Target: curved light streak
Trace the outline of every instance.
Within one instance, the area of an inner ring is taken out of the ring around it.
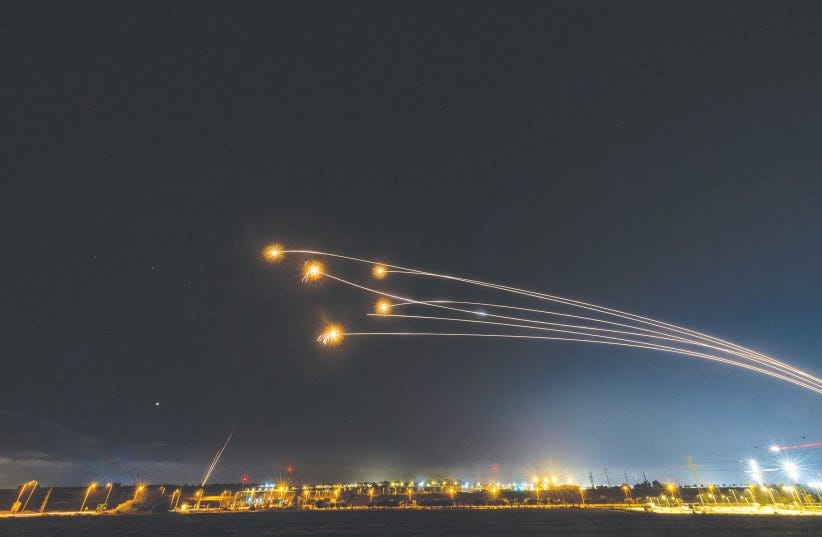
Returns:
[[[578,342],[657,350],[665,352],[694,356],[731,365],[735,365],[739,367],[760,373],[792,383],[818,393],[822,393],[822,388],[788,377],[748,364],[700,353],[693,353],[679,349],[669,350],[663,347],[651,344],[637,344],[578,338],[508,334],[462,333],[427,332],[347,332],[342,335],[347,337],[352,336],[432,336],[455,337],[474,337],[543,340]]]
[[[672,336],[668,333],[623,323],[551,310],[543,310],[491,303],[449,300],[436,300],[416,301],[411,301],[394,304],[393,307],[399,307],[423,303],[430,305],[441,304],[458,304],[505,309],[565,317],[601,323],[613,326],[617,326],[654,334],[670,341],[677,341],[729,353],[742,358],[749,359],[782,371],[787,374],[808,379],[822,383],[822,381],[811,375],[779,361],[757,353],[739,351],[732,346],[708,344],[700,341]],[[524,322],[556,326],[563,326],[588,329],[596,331],[606,331],[618,333],[627,333],[619,330],[609,330],[596,327],[588,327],[577,325],[568,325],[560,323],[554,323],[532,319],[518,319]],[[492,317],[516,319],[485,312],[480,315]],[[474,314],[481,314],[477,312],[470,312]],[[649,335],[643,337],[655,337]]]
[[[623,318],[687,334],[729,346],[745,352],[780,363],[789,368],[793,367],[766,355],[707,334],[668,323],[606,307],[566,298],[487,282],[432,272],[360,258],[327,252],[312,250],[284,250],[283,253],[295,253],[324,256],[368,264],[378,264],[393,270],[389,272],[423,276],[450,280],[509,292],[556,302]],[[810,377],[814,377],[797,369],[796,371]]]
[[[765,370],[748,364],[733,363],[742,367],[767,374],[810,389],[822,393],[822,380],[806,372],[771,357],[725,340],[693,330],[650,318],[607,307],[581,301],[533,291],[445,274],[437,273],[350,256],[314,250],[295,250],[282,250],[282,254],[293,253],[323,256],[385,267],[387,272],[443,279],[558,303],[607,315],[697,339],[704,343],[634,326],[591,318],[587,319],[597,322],[617,325],[660,335],[671,340],[693,345],[703,346],[739,357],[771,368],[776,371]],[[374,293],[415,304],[446,309],[474,315],[476,312],[443,306],[436,302],[449,303],[460,303],[456,301],[424,301],[405,298],[378,291],[323,273],[332,279]],[[543,322],[531,319],[509,318],[523,322],[542,324]],[[493,314],[484,314],[505,319],[509,317]],[[545,313],[575,317],[569,314],[562,314],[554,312]],[[541,339],[535,336],[515,336],[524,338]],[[498,307],[507,307],[515,309],[510,306],[496,305]],[[590,334],[592,338],[599,334]],[[365,333],[350,333],[364,335]]]
[[[782,371],[766,361],[742,356],[731,350],[714,346],[701,342],[668,337],[666,339],[709,348],[754,361],[762,365],[769,366],[780,373],[765,373],[783,379],[794,378],[804,386],[815,386],[814,391],[822,392],[822,380],[814,378],[806,380],[789,371]],[[461,313],[476,314],[474,311],[423,301],[384,292],[335,276],[327,272],[323,272],[322,275],[338,282],[367,292],[380,295],[413,304],[418,304]],[[522,322],[524,319],[486,313],[485,316]],[[577,334],[592,337],[607,337],[602,335],[573,332]],[[741,362],[723,359],[718,361],[723,361],[732,365],[741,365]],[[759,368],[752,369],[761,372],[769,371]],[[749,369],[754,368],[752,365]]]

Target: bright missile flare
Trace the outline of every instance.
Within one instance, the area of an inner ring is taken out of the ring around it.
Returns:
[[[282,259],[284,254],[284,250],[282,246],[278,243],[274,243],[266,247],[263,252],[265,259],[271,262],[278,262]]]
[[[377,279],[383,279],[387,276],[388,272],[388,268],[384,265],[378,263],[373,266],[372,271],[372,275]]]
[[[317,339],[319,343],[325,346],[331,346],[339,344],[342,340],[344,333],[343,328],[337,324],[330,324],[325,327],[323,331]]]
[[[306,262],[304,266],[303,271],[302,281],[307,282],[319,280],[323,275],[324,271],[324,267],[322,263],[316,260],[311,260]]]
[[[387,315],[391,313],[393,306],[389,300],[385,298],[380,298],[375,305],[375,312],[380,315]]]

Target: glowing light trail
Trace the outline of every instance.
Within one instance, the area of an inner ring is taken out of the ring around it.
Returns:
[[[202,480],[201,487],[205,487],[206,484],[212,473],[216,467],[222,455],[236,431],[236,429],[230,433],[222,447],[218,451],[213,459]]]
[[[770,357],[724,340],[702,333],[653,319],[606,307],[575,300],[517,288],[443,274],[434,273],[406,267],[379,263],[379,265],[392,269],[390,272],[444,279],[508,292],[512,293],[555,302],[630,320],[644,324],[666,329],[732,348],[756,358],[769,361],[771,366],[810,379],[814,382],[822,383],[822,379],[816,377]],[[326,252],[307,250],[291,250],[287,252],[325,256],[347,260],[361,263],[374,264],[374,261],[348,256]]]
[[[633,324],[561,312],[478,302],[467,302],[444,300],[416,300],[379,291],[326,273],[323,264],[314,259],[305,263],[303,270],[303,282],[315,281],[324,276],[349,286],[384,297],[376,306],[377,315],[391,317],[424,318],[446,322],[471,322],[477,324],[489,324],[522,330],[545,330],[557,333],[584,336],[585,339],[509,334],[466,334],[423,332],[344,332],[337,324],[334,329],[328,327],[317,340],[324,345],[336,344],[346,335],[442,335],[484,337],[503,337],[523,339],[549,339],[633,346],[705,358],[741,367],[787,381],[818,393],[822,393],[822,379],[766,355],[707,334],[650,318],[577,300],[476,280],[431,272],[332,253],[312,250],[285,250],[279,245],[272,245],[263,252],[266,259],[279,261],[284,255],[290,253],[339,259],[371,265],[373,277],[381,280],[389,274],[402,274],[446,280],[555,303],[621,319]],[[473,305],[578,319],[633,330],[629,331],[600,327],[558,323],[541,320],[468,310],[452,305]],[[392,315],[391,308],[400,306],[420,306],[511,321],[515,323],[482,322],[471,319],[439,318],[430,316]],[[699,347],[730,355],[737,359],[714,356],[690,349],[657,344],[643,339],[654,339],[694,347]],[[636,340],[610,336],[602,333],[625,335],[642,339]],[[398,301],[392,304],[388,298]]]
[[[801,378],[796,378],[789,373],[778,371],[772,371],[753,366],[742,366],[742,362],[716,357],[707,358],[710,355],[696,354],[682,350],[681,354],[703,357],[731,365],[735,365],[781,379],[822,394],[822,380],[811,383]],[[382,294],[393,299],[403,301],[407,304],[416,304],[463,313],[473,314],[473,311],[459,308],[455,308],[431,302],[427,302],[382,292],[325,272],[321,275],[336,281],[361,290],[376,294]],[[735,355],[733,351],[712,346],[698,342],[685,340],[688,344],[708,347]],[[484,314],[490,317],[508,320],[524,321],[520,318],[489,314]],[[596,334],[581,334],[582,335],[610,339],[618,339]],[[516,326],[511,327],[538,329],[538,327]],[[681,339],[665,338],[674,341],[682,341]],[[574,331],[570,334],[579,334]],[[527,323],[533,321],[523,320]],[[758,359],[753,361],[760,363]],[[669,350],[668,352],[677,352]],[[560,330],[553,331],[562,332]]]
[[[590,317],[548,310],[544,310],[481,302],[446,300],[435,300],[417,301],[411,300],[394,304],[395,307],[419,304],[433,305],[440,304],[458,304],[479,306],[522,311],[584,320],[627,328],[656,335],[655,336],[632,333],[619,330],[611,330],[581,325],[573,325],[495,315],[484,312],[471,311],[459,309],[454,311],[468,312],[480,315],[538,324],[617,333],[653,338],[675,341],[716,350],[754,361],[781,371],[788,375],[805,381],[816,378],[792,367],[781,367],[782,363],[774,360],[755,353],[738,351],[734,348],[723,345],[715,345],[696,340],[675,336],[668,333],[627,324]],[[798,376],[797,372],[804,373]]]
[[[345,336],[367,335],[402,336],[427,336],[442,335],[472,337],[490,337],[524,339],[537,339],[591,343],[655,350],[695,357],[739,367],[777,378],[822,394],[822,388],[758,367],[743,362],[689,350],[622,338],[599,336],[604,339],[593,339],[505,334],[461,333],[439,333],[421,332],[417,333],[405,332],[380,332],[378,333],[344,333]],[[473,323],[483,323],[483,321],[460,319],[419,316],[405,316],[411,318],[458,321]],[[554,330],[554,332],[573,335],[588,335],[587,334],[570,331]],[[517,325],[504,323],[485,323],[503,326],[514,327]]]
[[[341,336],[434,336],[457,337],[471,337],[490,338],[544,340],[578,342],[656,350],[704,358],[710,360],[737,366],[746,369],[784,380],[818,393],[822,393],[822,389],[802,383],[793,379],[747,364],[708,355],[675,349],[669,349],[665,347],[651,344],[637,344],[589,339],[565,337],[523,335],[513,334],[460,333],[426,332],[344,332]]]
[[[621,323],[610,322],[588,317],[560,313],[541,310],[483,303],[439,300],[400,303],[393,305],[398,307],[413,304],[433,305],[446,303],[457,304],[470,304],[544,313],[547,313],[605,323],[616,326],[626,327],[646,333],[633,332],[590,326],[559,323],[491,314],[485,311],[471,313],[485,317],[491,317],[544,325],[613,333],[673,341],[706,347],[727,352],[723,348],[710,345],[693,340],[669,335],[663,332],[655,331]],[[521,325],[520,328],[540,329],[540,327]],[[457,309],[453,311],[470,312],[470,310]]]
[[[718,343],[725,347],[734,349],[746,355],[752,360],[766,362],[771,366],[782,370],[789,374],[805,377],[822,384],[822,380],[782,362],[748,349],[705,334],[648,318],[604,307],[564,298],[495,284],[451,276],[412,270],[408,274],[420,275],[451,280],[509,292],[530,297],[559,303],[605,314],[669,330],[673,332],[688,335],[704,341]]]
[[[480,324],[537,330],[576,335],[581,335],[609,340],[622,341],[631,341],[637,343],[648,343],[640,341],[630,340],[598,334],[558,328],[553,328],[539,327],[522,324],[497,322],[472,319],[417,315],[391,314],[382,316],[390,317],[429,320],[453,321]],[[698,343],[678,338],[673,338],[658,336],[652,336],[644,334],[625,331],[611,330],[607,332],[633,336],[654,338],[677,342],[687,342],[694,345],[701,345]],[[585,329],[590,327],[572,325],[556,325],[561,327]],[[375,314],[367,314],[372,317]]]
[[[799,449],[815,447],[822,447],[822,442],[815,442],[813,443],[807,443],[796,445],[786,446],[782,446],[778,444],[769,447],[769,451],[774,452],[779,452],[787,450]]]

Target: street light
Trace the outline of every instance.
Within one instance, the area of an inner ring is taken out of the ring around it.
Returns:
[[[84,508],[89,495],[92,490],[97,487],[97,483],[96,482],[92,482],[87,487],[83,501],[80,507],[80,512],[82,512]]]
[[[627,500],[631,499],[630,487],[626,484],[623,484],[625,485],[622,485],[622,489],[626,497],[626,501]]]
[[[33,485],[29,494],[21,509],[21,511],[25,511],[27,506],[37,487],[39,483],[36,480],[31,482],[32,486]]]
[[[793,484],[799,482],[800,477],[798,465],[794,462],[790,460],[784,460],[782,463],[782,467],[783,471],[787,474]]]
[[[666,483],[666,488],[670,494],[675,503],[681,503],[680,499],[677,496],[677,485],[674,483],[668,483],[667,485]]]
[[[774,497],[772,489],[769,487],[763,486],[762,489],[763,492],[766,492],[771,500],[774,509],[775,511],[777,507],[775,497]]]
[[[108,490],[104,503],[105,509],[109,508],[108,507],[108,503],[113,487],[113,483],[107,483],[106,486]]]
[[[802,510],[804,506],[796,490],[796,487],[792,486],[786,486],[782,489],[789,492],[793,499],[796,499],[798,508]]]
[[[38,483],[33,480],[27,482],[23,484],[21,488],[17,498],[13,504],[10,512],[15,512],[20,510],[20,501],[24,492],[29,485],[32,485]]]

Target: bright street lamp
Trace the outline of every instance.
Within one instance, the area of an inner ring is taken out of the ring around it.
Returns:
[[[91,482],[88,486],[86,490],[84,498],[80,507],[80,512],[82,512],[84,508],[89,495],[92,490],[97,487],[97,483],[95,482]]]
[[[108,503],[113,487],[113,483],[107,483],[106,486],[108,490],[104,503],[106,510],[108,507]]]

